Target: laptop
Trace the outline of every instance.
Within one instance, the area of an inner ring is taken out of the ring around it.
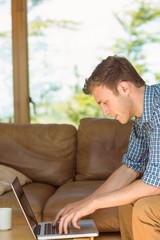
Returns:
[[[57,226],[53,226],[53,222],[38,222],[33,212],[30,204],[25,194],[18,178],[19,177],[16,177],[11,184],[12,189],[20,206],[23,213],[25,217],[31,231],[35,239],[41,240],[46,239],[59,239],[78,238],[91,237],[95,237],[99,235],[97,228],[94,221],[91,219],[83,219],[79,220],[78,224],[79,224],[81,228],[79,229],[74,228],[71,223],[70,225],[69,223],[68,230],[69,234],[59,234],[58,231],[58,223]]]

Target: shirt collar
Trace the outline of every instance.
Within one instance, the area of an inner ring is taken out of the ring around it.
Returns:
[[[146,84],[145,89],[144,102],[143,111],[142,118],[142,122],[148,122],[151,118],[153,108],[154,92],[154,87],[152,86],[147,86]]]
[[[137,119],[140,125],[146,122],[149,122],[151,118],[152,114],[153,107],[154,93],[154,87],[146,85],[145,84],[145,88],[144,99],[143,110],[142,117],[138,118]]]

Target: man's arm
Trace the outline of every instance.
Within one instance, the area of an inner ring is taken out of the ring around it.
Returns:
[[[62,217],[75,208],[79,206],[83,202],[87,201],[91,198],[98,194],[110,192],[112,192],[123,187],[127,185],[133,181],[139,176],[139,172],[134,171],[134,170],[129,168],[125,165],[124,164],[116,170],[99,188],[90,195],[80,201],[68,204],[63,208],[59,211],[54,221],[54,225]]]
[[[139,175],[139,173],[129,168],[125,165],[124,164],[119,168],[106,180],[104,184],[103,184],[93,193],[89,196],[80,201],[68,204],[62,209],[59,211],[54,221],[54,224],[56,224],[56,222],[64,216],[65,216],[75,209],[78,209],[79,206],[81,205],[81,206],[88,202],[91,199],[95,199],[93,198],[97,196],[105,193],[113,192],[129,184],[135,180]]]
[[[65,215],[61,217],[60,221],[59,226],[60,233],[64,232],[64,233],[68,234],[68,222],[72,222],[73,226],[77,228],[79,228],[78,223],[77,223],[79,219],[94,212],[99,209],[111,207],[118,206],[131,203],[143,197],[149,196],[156,195],[160,194],[160,188],[152,186],[149,185],[145,183],[140,179],[133,182],[119,189],[112,192],[103,193],[99,194],[94,194],[89,198],[85,201],[80,204],[75,208],[70,211]]]
[[[90,196],[94,196],[95,194],[99,194],[103,193],[112,192],[121,188],[129,184],[139,177],[140,175],[140,173],[130,168],[129,168],[124,164],[120,167],[115,171],[112,174],[103,184]]]

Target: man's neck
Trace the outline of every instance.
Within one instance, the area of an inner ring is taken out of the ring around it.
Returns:
[[[141,86],[143,87],[133,89],[133,96],[132,94],[133,102],[133,109],[134,113],[133,115],[139,118],[140,117],[142,117],[143,111],[144,102],[145,86]]]

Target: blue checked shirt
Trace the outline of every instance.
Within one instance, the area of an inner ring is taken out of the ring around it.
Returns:
[[[128,151],[123,157],[122,162],[130,168],[143,173],[143,177],[142,178],[145,183],[153,186],[160,187],[160,84],[149,86],[145,86],[144,104],[143,109],[143,113],[141,118],[136,118],[132,128],[129,142]]]

